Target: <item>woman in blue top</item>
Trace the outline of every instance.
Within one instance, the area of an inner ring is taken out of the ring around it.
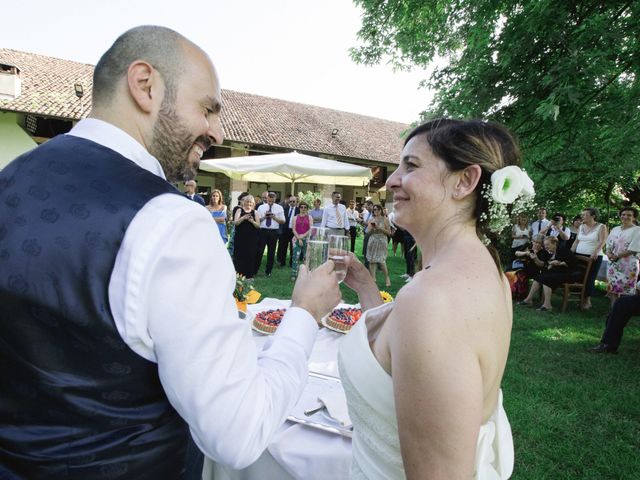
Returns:
[[[218,227],[222,240],[226,244],[228,239],[226,227],[227,213],[227,206],[223,202],[222,194],[220,190],[214,189],[211,194],[209,205],[207,207]]]

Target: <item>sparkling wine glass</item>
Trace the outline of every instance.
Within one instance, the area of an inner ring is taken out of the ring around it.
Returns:
[[[329,251],[328,255],[328,259],[333,261],[335,266],[334,269],[340,284],[345,279],[347,271],[346,259],[348,255],[349,243],[349,237],[340,235],[330,235],[328,247]]]
[[[328,230],[326,228],[316,227],[312,227],[308,237],[307,246],[305,257],[305,264],[308,270],[311,271],[318,267],[326,262],[328,258],[329,244],[327,237]]]

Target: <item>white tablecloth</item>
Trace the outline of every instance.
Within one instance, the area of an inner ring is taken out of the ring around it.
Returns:
[[[351,439],[337,434],[326,432],[293,422],[287,421],[280,429],[267,449],[255,463],[243,470],[234,470],[215,463],[205,458],[203,473],[203,480],[277,480],[302,479],[307,480],[347,479],[351,458]],[[338,377],[337,357],[338,345],[343,335],[325,328],[320,330],[309,361],[309,371]],[[248,311],[255,312],[270,309],[288,307],[289,301],[266,298],[258,304],[249,306]],[[254,332],[254,340],[260,348],[266,341],[267,337]]]

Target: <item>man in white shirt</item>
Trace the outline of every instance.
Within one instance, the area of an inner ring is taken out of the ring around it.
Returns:
[[[359,213],[356,209],[356,204],[355,200],[350,200],[349,205],[346,211],[347,217],[349,221],[349,234],[351,241],[350,250],[353,254],[355,251],[355,244],[357,233],[357,226],[359,218]]]
[[[265,248],[267,249],[267,262],[265,268],[265,276],[270,277],[273,268],[279,229],[280,225],[286,222],[283,207],[275,202],[277,195],[273,192],[269,192],[267,198],[267,203],[261,205],[256,209],[260,220],[260,232],[257,263],[258,267],[258,272],[260,263],[263,257]]]
[[[546,217],[547,212],[546,208],[538,208],[537,219],[530,224],[531,236],[529,237],[533,238],[533,236],[541,233],[541,231],[545,229],[550,223],[550,222]]]
[[[332,204],[325,207],[323,213],[323,215],[320,226],[329,230],[329,235],[346,235],[349,228],[349,222],[346,211],[346,206],[340,203],[341,195],[339,192],[332,192]]]
[[[564,214],[556,213],[546,227],[541,230],[540,234],[547,236],[550,236],[558,238],[558,248],[563,248],[566,244],[570,237],[571,232],[569,228],[565,224],[565,218]]]
[[[7,387],[0,398],[0,475],[9,478],[92,478],[117,475],[129,478],[185,478],[193,464],[186,449],[190,433],[200,450],[214,460],[239,469],[257,460],[301,394],[307,378],[307,362],[317,333],[317,321],[339,302],[340,294],[331,261],[309,274],[302,266],[289,307],[274,337],[258,352],[247,324],[239,320],[232,293],[235,286],[235,270],[222,242],[211,242],[219,232],[207,211],[189,200],[167,182],[194,177],[203,153],[213,144],[222,144],[221,95],[217,74],[206,53],[185,38],[165,27],[143,26],[126,31],[103,56],[95,69],[92,118],[80,121],[68,135],[59,136],[15,160],[0,173],[0,219],[0,242],[12,247],[12,254],[3,258],[3,273],[11,278],[0,282],[0,341],[13,347],[4,351],[0,365],[0,383]],[[126,175],[93,177],[93,170],[122,173]],[[19,203],[4,201],[25,193],[24,185],[33,185]],[[32,222],[19,226],[15,218],[27,219]]]

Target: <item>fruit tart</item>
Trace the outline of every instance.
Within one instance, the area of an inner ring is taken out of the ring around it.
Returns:
[[[252,324],[253,328],[259,332],[270,335],[276,331],[287,309],[281,308],[283,309],[273,309],[260,312],[255,315]]]
[[[333,310],[325,319],[324,323],[326,327],[340,332],[347,333],[360,318],[362,314],[361,308],[350,307],[352,308],[338,308]]]

